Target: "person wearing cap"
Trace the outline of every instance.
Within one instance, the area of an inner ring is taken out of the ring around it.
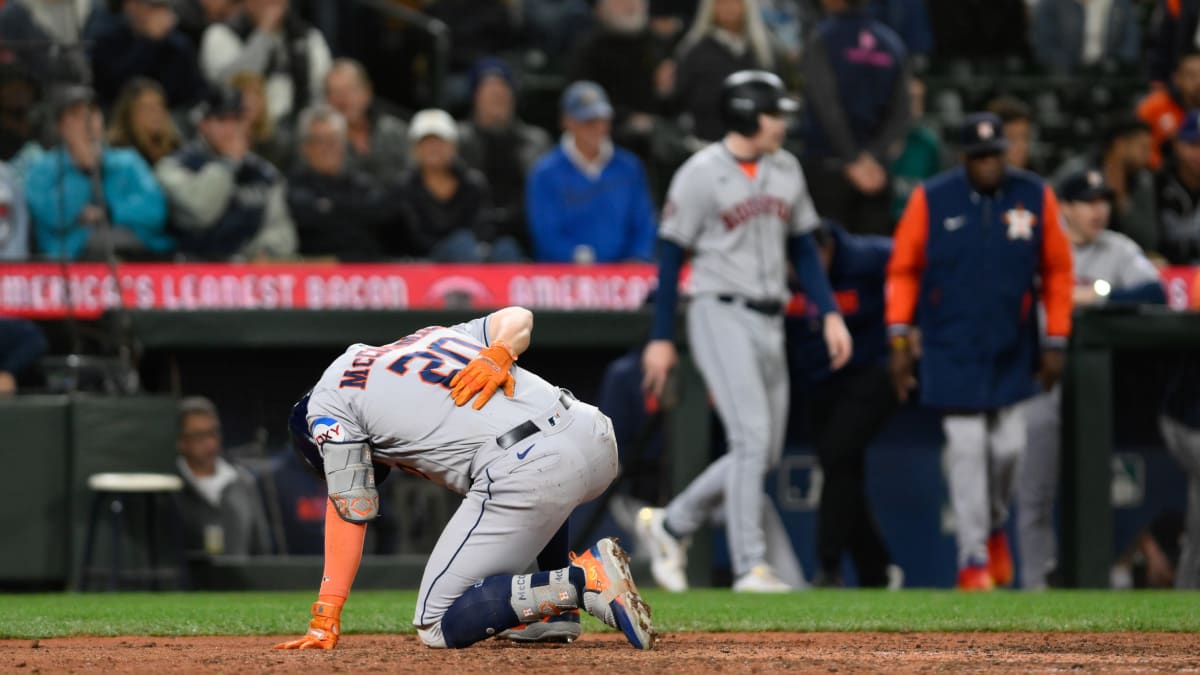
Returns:
[[[1073,281],[1071,246],[1061,226],[1058,201],[1052,189],[1037,175],[1007,166],[1004,153],[1007,147],[1001,119],[993,113],[968,114],[961,132],[962,165],[927,180],[913,191],[895,234],[894,252],[888,264],[886,315],[891,343],[890,370],[898,398],[905,402],[919,382],[919,402],[941,413],[945,438],[945,465],[957,531],[959,588],[984,591],[1011,583],[1014,570],[1004,527],[1018,462],[1027,441],[1021,405],[1041,388],[1049,391],[1062,375],[1063,352],[1070,329]],[[1038,299],[1045,314],[1045,334],[1038,343]]]
[[[226,86],[212,87],[199,109],[199,137],[180,151],[161,160],[156,171],[170,201],[173,227],[179,243],[179,253],[190,259],[221,261],[251,259],[286,258],[295,254],[297,247],[295,226],[286,208],[283,179],[275,168],[250,150],[250,136],[239,90]]]
[[[1131,238],[1108,229],[1113,193],[1098,168],[1072,173],[1064,178],[1058,191],[1066,234],[1072,245],[1075,281],[1073,299],[1075,307],[1089,307],[1115,303],[1165,304],[1166,298],[1159,272]],[[1018,510],[1017,533],[1021,556],[1022,588],[1035,590],[1045,589],[1057,565],[1057,548],[1053,522],[1059,472],[1061,416],[1061,387],[1056,386],[1030,399],[1026,405],[1027,447],[1019,469],[1015,491]]]
[[[338,58],[325,78],[325,98],[345,118],[347,125],[348,152],[347,159],[350,167],[372,175],[383,181],[394,181],[407,169],[409,154],[408,125],[404,120],[381,109],[375,99],[373,83],[362,63],[346,58]]]
[[[1164,257],[1167,263],[1175,265],[1200,265],[1200,108],[1187,112],[1172,144],[1173,153],[1156,177],[1156,198],[1159,224],[1157,253]]]
[[[94,103],[94,93],[86,87],[72,86],[59,92],[54,102],[56,127],[59,145],[37,159],[30,167],[25,183],[26,199],[34,227],[38,252],[55,259],[107,260],[114,256],[121,258],[142,258],[167,254],[174,244],[164,231],[167,209],[164,195],[151,169],[134,149],[106,147],[103,142],[103,116]],[[94,189],[97,183],[101,186],[102,195]]]
[[[802,69],[807,105],[803,121],[805,147],[801,157],[818,213],[839,222],[852,233],[890,235],[894,225],[887,167],[907,133],[910,118],[908,54],[900,38],[888,26],[871,18],[864,8],[865,0],[821,0],[828,17],[821,21],[806,40]]]
[[[527,177],[536,161],[552,147],[552,140],[544,130],[524,122],[516,114],[516,82],[512,69],[500,58],[485,58],[476,63],[471,72],[473,103],[470,119],[458,123],[460,153],[465,162],[483,173],[491,187],[496,229],[527,245],[529,237],[525,211],[525,189]]]
[[[407,241],[392,239],[384,245],[393,256],[410,255],[445,263],[514,262],[522,258],[519,248],[509,237],[497,237],[491,218],[489,186],[483,174],[462,162],[457,151],[458,135],[456,122],[446,111],[428,108],[417,113],[411,120],[409,135],[412,144],[413,166],[401,179],[403,194],[402,213]]]
[[[115,101],[126,82],[138,77],[144,77],[159,83],[165,91],[168,107],[179,110],[195,104],[204,94],[205,82],[200,70],[194,46],[177,26],[178,20],[172,0],[125,0],[121,14],[101,27],[88,48],[99,102],[107,107]]]
[[[613,108],[603,88],[594,82],[580,81],[570,85],[562,95],[561,106],[564,131],[560,144],[537,163],[529,177],[526,202],[535,257],[538,262],[593,262],[606,263],[633,260],[652,260],[656,230],[654,210],[645,173],[639,160],[630,152],[614,145],[610,137]]]

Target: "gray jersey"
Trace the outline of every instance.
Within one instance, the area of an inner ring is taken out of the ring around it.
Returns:
[[[1098,238],[1088,244],[1073,244],[1074,270],[1077,282],[1090,283],[1100,279],[1106,281],[1115,289],[1126,289],[1158,281],[1160,276],[1156,268],[1146,257],[1138,245],[1125,235],[1108,230],[1102,230]]]
[[[449,394],[449,383],[455,373],[488,344],[486,317],[449,328],[431,326],[385,346],[352,345],[327,368],[312,392],[308,407],[308,426],[320,447],[325,440],[369,443],[373,459],[422,476],[463,495],[472,482],[472,464],[478,450],[503,433],[556,405],[560,390],[534,374],[514,365],[511,370],[515,384],[513,398],[498,392],[482,410],[456,406]]]
[[[757,300],[786,300],[790,294],[787,289],[787,236],[811,232],[819,223],[799,162],[790,152],[781,150],[760,158],[753,180],[740,167],[736,159],[722,143],[715,143],[693,155],[676,173],[671,183],[660,229],[660,236],[693,251],[691,289],[693,295],[729,294]]]

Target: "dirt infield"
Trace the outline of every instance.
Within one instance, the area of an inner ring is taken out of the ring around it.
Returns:
[[[680,633],[665,636],[653,652],[634,651],[616,634],[589,634],[570,646],[518,645],[491,640],[462,651],[433,651],[422,647],[414,636],[345,636],[336,652],[275,651],[267,648],[286,637],[206,637],[184,638],[128,637],[0,641],[0,672],[296,672],[545,672],[588,665],[610,672],[812,671],[948,671],[977,670],[1023,672],[1032,670],[1137,671],[1200,671],[1200,640],[1194,634],[962,633],[798,633],[724,634]]]

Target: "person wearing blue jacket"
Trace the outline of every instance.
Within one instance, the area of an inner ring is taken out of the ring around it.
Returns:
[[[88,88],[75,86],[64,90],[57,102],[56,115],[60,145],[42,156],[30,167],[25,186],[29,211],[33,221],[38,252],[53,258],[100,260],[106,258],[110,250],[119,257],[151,257],[169,252],[174,245],[164,231],[167,211],[166,199],[150,168],[135,150],[110,148],[101,144],[103,121]],[[93,172],[98,172],[103,195],[95,194]]]
[[[866,450],[899,406],[887,369],[888,344],[884,313],[884,282],[893,241],[885,236],[851,234],[834,222],[826,221],[814,234],[838,305],[855,345],[851,359],[841,370],[831,370],[820,322],[807,317],[788,320],[788,342],[796,389],[804,392],[809,420],[810,440],[816,451],[824,477],[818,514],[817,553],[819,568],[813,584],[820,586],[841,586],[841,559],[848,552],[853,559],[860,587],[898,587],[902,582],[902,571],[893,563],[865,493]]]
[[[567,88],[562,98],[563,123],[566,130],[559,146],[542,158],[534,167],[527,182],[527,211],[535,259],[539,262],[597,262],[648,261],[652,259],[656,230],[655,214],[645,173],[639,161],[632,153],[613,145],[610,136],[613,109],[604,90],[595,82],[579,81]]]

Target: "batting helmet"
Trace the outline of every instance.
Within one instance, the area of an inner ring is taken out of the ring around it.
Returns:
[[[779,114],[795,112],[799,107],[798,102],[788,96],[782,80],[776,74],[759,70],[744,70],[733,73],[725,79],[722,86],[720,102],[721,118],[726,130],[746,136],[755,136],[759,129],[758,114]]]

